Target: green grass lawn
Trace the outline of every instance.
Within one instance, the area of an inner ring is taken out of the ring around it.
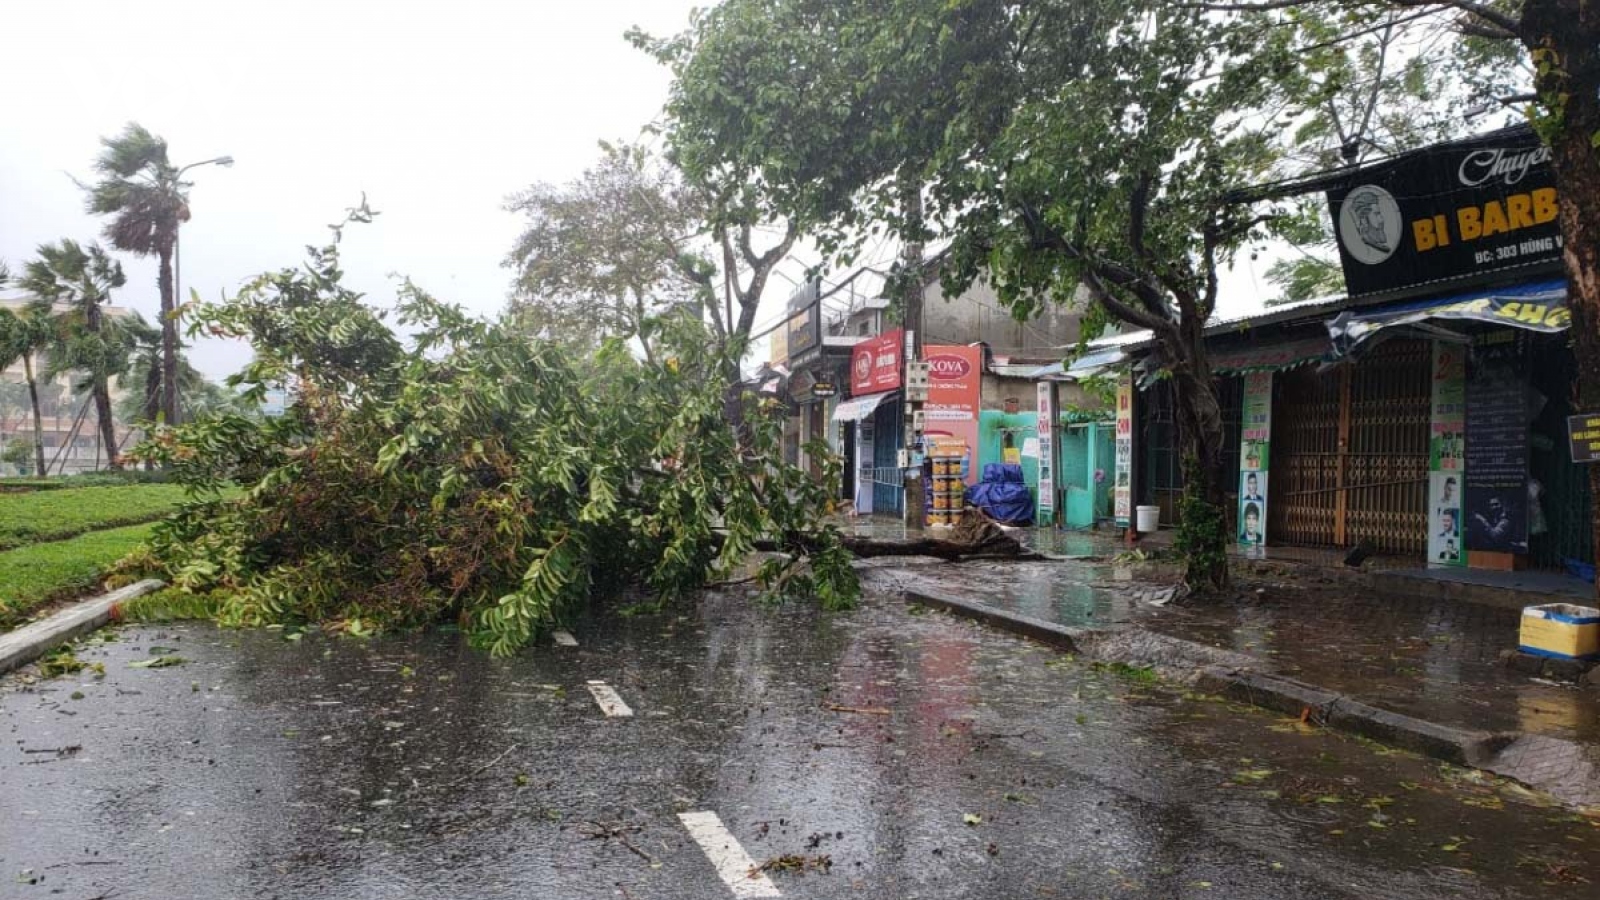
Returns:
[[[90,487],[0,493],[0,551],[44,541],[62,540],[96,530],[152,521],[172,510],[185,496],[177,484],[129,484],[118,486]]]
[[[145,524],[89,533],[69,539],[44,543],[0,552],[0,630],[10,629],[23,622],[34,610],[51,601],[86,592],[95,586],[102,572],[142,543],[154,526]]]

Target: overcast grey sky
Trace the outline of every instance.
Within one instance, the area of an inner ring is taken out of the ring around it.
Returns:
[[[409,275],[427,290],[487,315],[502,307],[510,277],[500,264],[518,229],[518,219],[500,208],[506,195],[535,181],[565,181],[596,159],[599,139],[633,138],[659,112],[669,86],[666,72],[622,38],[633,24],[662,35],[685,28],[694,0],[587,0],[580,2],[462,0],[189,2],[148,0],[135,6],[101,0],[19,0],[6,4],[8,44],[0,56],[0,82],[8,86],[0,151],[0,257],[17,266],[43,241],[98,238],[101,223],[83,212],[83,195],[68,175],[88,178],[101,138],[136,120],[168,140],[177,165],[227,154],[237,158],[234,168],[203,167],[193,171],[192,220],[182,231],[182,285],[213,299],[264,271],[297,264],[364,191],[380,215],[375,224],[346,230],[345,264],[351,284],[382,304],[393,298],[391,272]],[[1270,257],[1225,275],[1223,311],[1254,307],[1271,289],[1258,279]],[[117,300],[154,318],[158,307],[154,261],[124,258],[130,281]],[[232,373],[249,358],[243,344],[202,339],[191,352],[195,364],[213,378]],[[770,287],[757,327],[776,321],[790,287],[778,278]],[[169,47],[158,61],[153,47]]]
[[[560,181],[575,176],[596,157],[596,140],[635,137],[665,101],[667,73],[622,38],[632,24],[662,34],[686,27],[691,0],[376,2],[111,2],[20,0],[6,4],[7,46],[0,54],[0,82],[7,85],[0,149],[0,256],[16,268],[39,243],[65,237],[97,239],[101,223],[83,212],[83,195],[67,175],[88,178],[99,140],[134,119],[168,140],[176,164],[231,154],[237,165],[194,169],[193,220],[182,229],[183,282],[208,298],[230,291],[255,274],[301,261],[305,244],[325,242],[325,228],[365,193],[381,215],[374,225],[347,230],[345,263],[352,283],[381,301],[393,296],[389,272],[405,273],[437,294],[488,314],[503,305],[509,273],[499,265],[518,229],[518,219],[500,209],[505,195],[537,180]],[[130,281],[117,300],[153,318],[158,306],[154,262],[124,258]],[[194,362],[213,377],[237,370],[249,353],[242,346],[207,340],[194,347]]]

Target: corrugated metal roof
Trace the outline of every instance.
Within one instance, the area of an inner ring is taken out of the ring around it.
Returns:
[[[1342,294],[1274,305],[1240,314],[1212,318],[1205,329],[1208,336],[1242,328],[1255,327],[1296,320],[1323,313],[1340,310],[1349,304],[1350,299]],[[1120,347],[1127,349],[1137,349],[1153,341],[1153,333],[1148,329],[1105,337],[1089,342],[1089,347],[1095,349]]]

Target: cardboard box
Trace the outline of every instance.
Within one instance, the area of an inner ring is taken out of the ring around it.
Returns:
[[[1570,659],[1600,659],[1600,609],[1560,603],[1524,607],[1521,623],[1519,643],[1523,652],[1546,657]]]

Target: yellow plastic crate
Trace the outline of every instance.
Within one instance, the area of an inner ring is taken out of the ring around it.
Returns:
[[[1519,645],[1523,652],[1546,657],[1569,659],[1600,659],[1600,609],[1563,603],[1555,603],[1524,607],[1521,623]]]

